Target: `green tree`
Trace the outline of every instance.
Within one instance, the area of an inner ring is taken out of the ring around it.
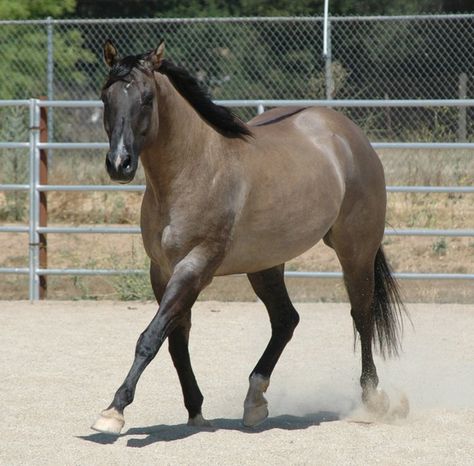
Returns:
[[[0,0],[0,19],[11,19],[15,20],[26,19],[32,19],[43,18],[49,16],[60,17],[75,10],[76,4],[76,0],[14,0]]]
[[[140,0],[77,0],[77,5],[74,15],[78,17],[98,18],[107,17],[206,17],[229,16],[264,16],[321,15],[323,11],[324,0],[178,0],[149,0],[145,2]],[[330,14],[335,15],[384,15],[426,13],[454,13],[474,11],[474,6],[472,0],[392,0],[388,2],[382,2],[378,0],[330,0]]]
[[[6,23],[0,29],[0,59],[2,63],[0,70],[0,99],[23,99],[47,94],[47,32],[45,26],[36,24]],[[91,63],[95,58],[91,51],[84,47],[84,41],[80,31],[74,28],[69,28],[59,32],[54,32],[54,61],[57,74],[68,75],[71,85],[80,86],[84,84],[87,79],[87,75],[78,65],[84,63]],[[76,6],[76,0],[15,0],[0,0],[0,18],[5,19],[36,19],[48,16],[61,16],[73,11]]]

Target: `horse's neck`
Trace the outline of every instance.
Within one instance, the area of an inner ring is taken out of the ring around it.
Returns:
[[[185,174],[193,172],[194,168],[209,164],[207,175],[212,176],[212,160],[218,152],[222,137],[206,123],[202,119],[186,100],[178,93],[166,76],[156,73],[158,100],[158,110],[155,114],[151,129],[152,133],[149,144],[141,155],[142,162],[146,171],[148,183],[152,183],[154,188],[158,188],[162,191],[168,188],[176,190],[176,186],[172,184]]]

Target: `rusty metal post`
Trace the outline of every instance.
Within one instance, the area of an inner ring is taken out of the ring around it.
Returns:
[[[48,152],[44,149],[40,149],[40,161],[39,184],[45,186],[48,182]],[[39,224],[40,227],[46,227],[47,225],[48,214],[47,209],[47,192],[41,191],[39,195],[40,199]],[[41,269],[47,269],[47,239],[46,234],[40,232],[39,237],[40,246],[39,259],[39,265]],[[48,142],[47,108],[41,106],[40,113],[40,142]],[[40,275],[39,280],[40,286],[39,299],[47,299],[47,275]]]

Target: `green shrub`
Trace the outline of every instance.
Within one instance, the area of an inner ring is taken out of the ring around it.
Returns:
[[[442,256],[446,254],[448,246],[446,240],[443,238],[441,238],[437,240],[432,244],[432,249],[435,254],[439,256]]]

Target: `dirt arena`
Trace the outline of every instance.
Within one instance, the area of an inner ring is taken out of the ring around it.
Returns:
[[[94,302],[49,302],[31,305],[25,301],[0,301],[0,367],[2,378],[0,393],[0,464],[5,465],[185,465],[378,464],[469,465],[474,457],[474,305],[408,305],[414,327],[406,323],[403,354],[399,360],[377,361],[381,383],[395,405],[402,392],[408,397],[412,409],[405,420],[374,420],[359,406],[360,351],[353,352],[352,326],[347,304],[299,304],[301,323],[276,368],[267,395],[271,417],[256,429],[243,428],[240,422],[248,375],[266,345],[270,331],[265,310],[260,303],[199,302],[195,306],[191,339],[191,352],[196,374],[205,398],[203,413],[214,425],[214,429],[200,430],[187,426],[178,380],[165,345],[144,374],[138,386],[135,401],[125,412],[126,423],[123,435],[115,439],[88,429],[100,411],[107,406],[130,366],[136,340],[155,312],[154,303]]]

